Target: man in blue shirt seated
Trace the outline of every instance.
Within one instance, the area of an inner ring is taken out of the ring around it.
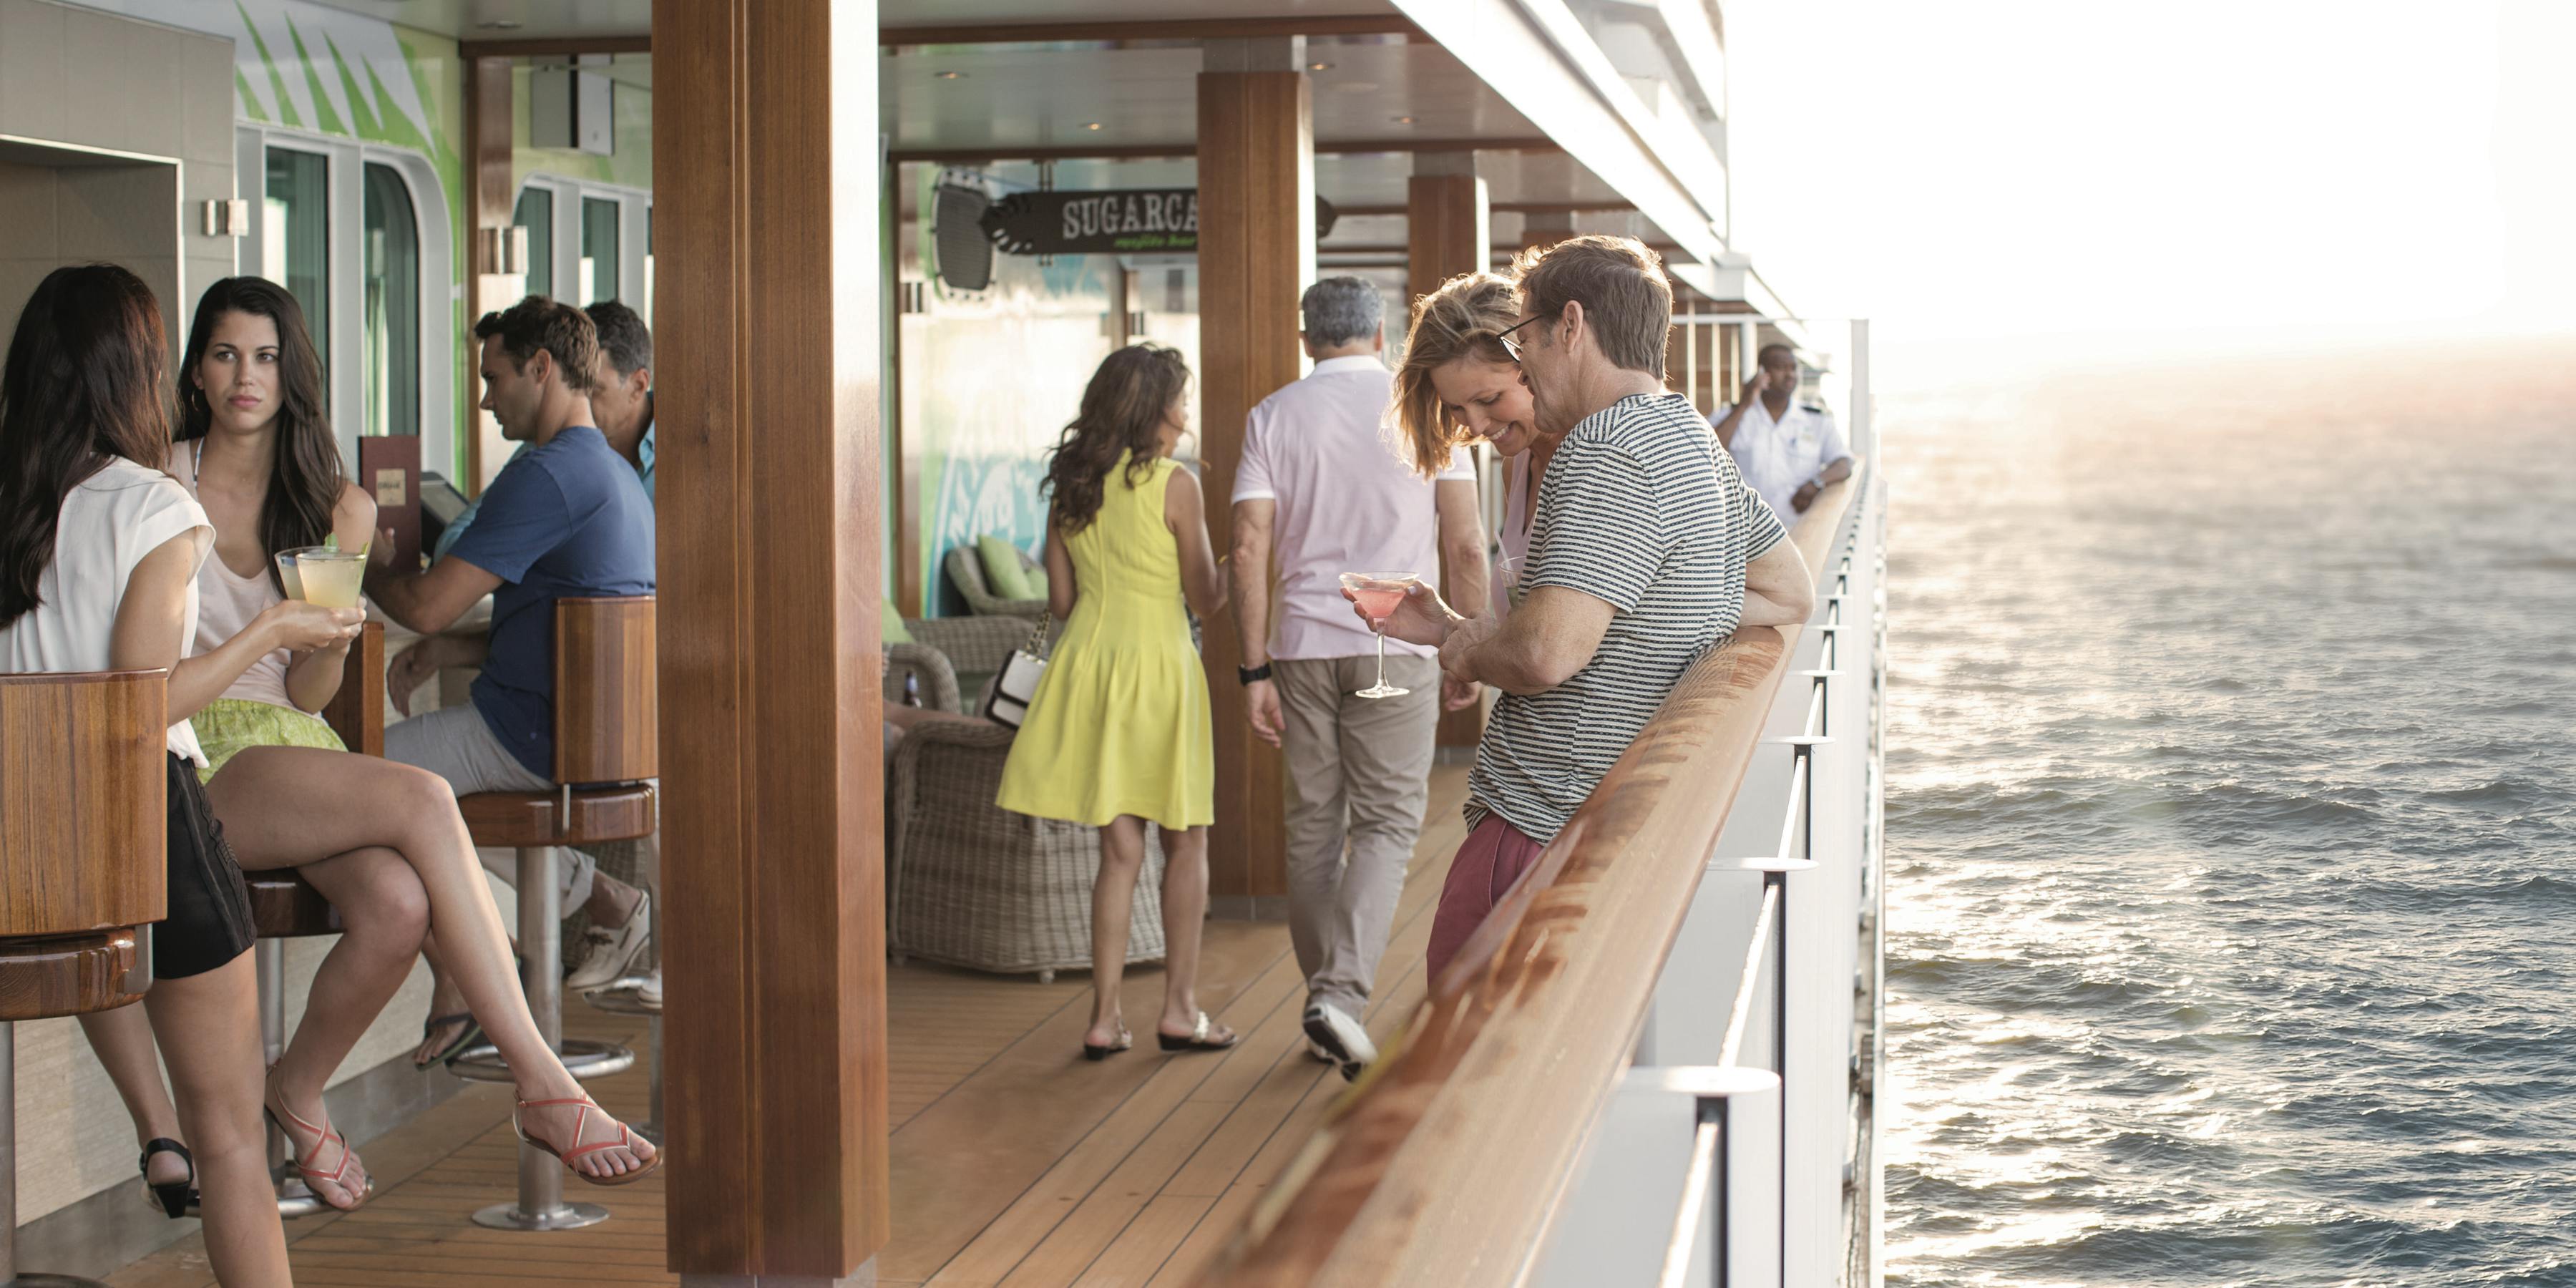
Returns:
[[[655,496],[655,450],[651,335],[641,317],[624,304],[613,300],[594,303],[584,310],[596,329],[600,354],[600,373],[590,396],[595,423],[610,444],[636,470],[648,500]],[[483,501],[478,496],[443,529],[433,552],[437,557],[447,554],[478,516]],[[511,459],[524,455],[532,448],[524,442]]]
[[[634,471],[595,426],[590,397],[599,369],[596,329],[582,311],[535,295],[476,323],[485,399],[507,438],[528,445],[484,490],[476,523],[424,572],[399,572],[383,557],[368,569],[367,593],[393,620],[425,636],[388,665],[387,691],[406,714],[412,692],[442,667],[480,665],[470,705],[431,712],[387,727],[387,758],[439,772],[460,796],[481,791],[546,791],[552,784],[554,604],[558,598],[652,594],[656,588],[652,505]],[[555,853],[563,910],[585,912],[606,931],[574,974],[612,978],[640,951],[648,936],[650,909],[647,893],[598,873],[590,856],[559,848]],[[424,1065],[463,1042],[468,1030],[461,1001],[441,981],[419,1061]],[[487,639],[440,635],[487,593],[494,601]],[[503,852],[485,851],[486,868],[514,881],[516,863]]]

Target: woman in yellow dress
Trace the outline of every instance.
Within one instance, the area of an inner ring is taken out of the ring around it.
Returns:
[[[1209,694],[1183,605],[1207,617],[1224,606],[1228,589],[1212,553],[1199,481],[1170,458],[1188,427],[1189,370],[1177,351],[1141,343],[1112,353],[1097,370],[1049,465],[1050,521],[1046,547],[1050,608],[1065,624],[1006,763],[997,803],[1006,810],[1102,828],[1102,858],[1092,901],[1094,1013],[1083,1043],[1086,1057],[1097,1061],[1132,1045],[1119,1004],[1133,887],[1144,864],[1146,822],[1160,826],[1166,865],[1160,893],[1167,951],[1165,998],[1156,1029],[1165,1051],[1219,1050],[1234,1045],[1238,1035],[1212,1022],[1195,1001],[1195,976],[1208,888],[1207,827],[1213,820],[1214,772]]]

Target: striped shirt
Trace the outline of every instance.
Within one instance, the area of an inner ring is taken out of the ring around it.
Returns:
[[[1691,666],[1735,631],[1742,613],[1747,563],[1781,543],[1786,534],[1776,514],[1745,486],[1735,465],[1684,396],[1632,394],[1575,426],[1550,463],[1533,526],[1523,588],[1562,587],[1608,602],[1615,614],[1590,659],[1561,685],[1537,695],[1503,695],[1494,709],[1470,778],[1466,815],[1471,828],[1492,813],[1543,845],[1565,826]]]

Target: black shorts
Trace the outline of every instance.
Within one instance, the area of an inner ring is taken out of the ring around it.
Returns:
[[[153,927],[153,967],[155,978],[182,978],[211,971],[230,962],[253,944],[256,934],[244,878],[208,802],[194,764],[175,754],[168,756],[166,918]]]

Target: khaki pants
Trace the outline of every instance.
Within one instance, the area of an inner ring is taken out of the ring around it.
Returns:
[[[1283,744],[1288,783],[1286,822],[1292,941],[1313,1002],[1329,1002],[1355,1018],[1361,1017],[1387,940],[1425,808],[1439,709],[1439,671],[1435,659],[1390,652],[1385,663],[1388,683],[1412,690],[1399,698],[1365,699],[1351,696],[1376,678],[1376,656],[1275,661],[1275,677],[1284,716]]]

